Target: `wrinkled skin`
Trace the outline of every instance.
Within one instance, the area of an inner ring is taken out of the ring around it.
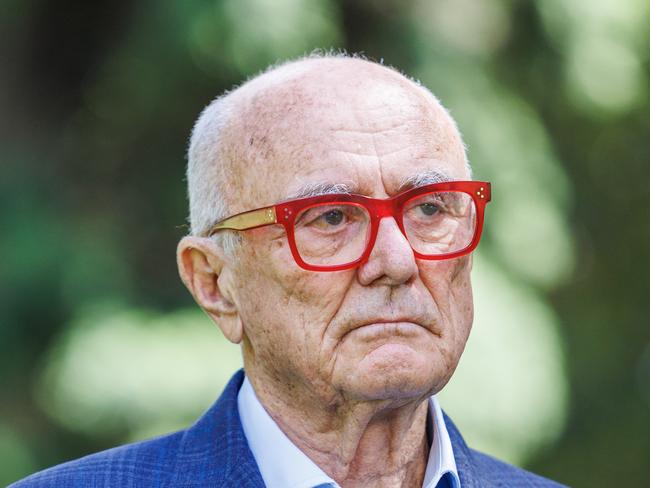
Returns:
[[[178,259],[182,278],[199,303],[217,323],[229,339],[242,344],[246,372],[262,404],[292,441],[342,486],[421,486],[428,453],[425,430],[427,397],[443,388],[455,370],[471,328],[473,312],[470,278],[471,257],[440,261],[417,260],[393,218],[384,218],[370,259],[356,269],[334,272],[311,272],[300,268],[293,260],[282,226],[269,226],[243,232],[243,243],[234,258],[222,252],[211,240],[188,236],[179,244]],[[346,183],[356,193],[377,198],[395,196],[405,178],[430,170],[441,171],[453,179],[468,179],[461,139],[449,116],[429,94],[399,74],[373,63],[351,59],[323,59],[289,64],[250,82],[234,93],[239,109],[227,131],[229,173],[231,177],[230,205],[234,213],[273,204],[296,192],[304,183]]]

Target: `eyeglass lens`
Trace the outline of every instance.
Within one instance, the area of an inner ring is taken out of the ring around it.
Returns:
[[[476,212],[473,199],[466,192],[438,192],[422,195],[406,202],[403,208],[403,221],[405,234],[413,249],[423,255],[431,256],[449,254],[460,251],[470,245],[473,239],[476,225]]]
[[[344,264],[357,260],[365,251],[370,230],[370,216],[366,208],[357,204],[346,203],[316,205],[307,208],[297,215],[294,225],[294,234],[296,246],[301,257],[307,264],[322,266]]]
[[[326,203],[313,205],[303,210],[297,215],[294,225],[294,235],[296,246],[301,257],[307,264],[319,266],[334,266],[346,264],[358,260],[366,250],[370,231],[371,219],[367,209],[362,205],[355,203]],[[466,193],[453,191],[429,193],[415,197],[404,204],[402,209],[405,234],[413,249],[421,254],[430,256],[454,253],[467,247],[472,242],[476,225],[476,211],[473,199]]]

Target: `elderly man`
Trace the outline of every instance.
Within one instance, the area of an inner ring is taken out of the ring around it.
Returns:
[[[468,448],[451,420],[443,414],[434,395],[450,380],[463,350],[472,325],[471,252],[479,242],[486,204],[490,199],[490,183],[472,181],[461,137],[452,118],[429,91],[391,69],[361,59],[325,56],[308,58],[275,67],[214,101],[201,115],[193,131],[189,153],[188,177],[192,233],[179,243],[177,256],[181,278],[196,300],[231,342],[241,344],[245,370],[234,376],[215,405],[190,429],[160,438],[110,450],[36,474],[15,486],[171,486],[216,487],[411,487],[560,486]]]

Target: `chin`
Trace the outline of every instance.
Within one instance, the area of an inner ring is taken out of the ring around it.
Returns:
[[[430,395],[434,393],[437,385],[444,381],[448,373],[446,368],[432,357],[431,353],[417,351],[407,345],[390,343],[379,346],[368,353],[352,368],[344,381],[347,390],[353,396],[364,400],[412,399]]]

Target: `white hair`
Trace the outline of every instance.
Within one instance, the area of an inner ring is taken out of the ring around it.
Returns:
[[[190,234],[204,237],[215,223],[231,214],[226,196],[226,192],[229,182],[225,164],[226,148],[224,141],[224,131],[230,123],[232,115],[235,111],[237,101],[233,95],[239,90],[235,88],[214,99],[202,112],[194,125],[189,143],[187,173],[188,195],[190,211],[189,216]],[[244,84],[262,75],[273,71],[282,66],[309,59],[346,58],[366,59],[361,55],[349,54],[344,51],[315,51],[310,54],[297,59],[271,65],[263,71],[248,79]],[[241,240],[240,235],[234,231],[221,231],[214,236],[227,254],[233,254]],[[408,79],[434,99],[446,113],[457,132],[460,135],[456,122],[434,94],[418,81],[392,67],[383,65]],[[470,178],[472,173],[470,165],[466,155],[467,149],[463,142],[465,162]]]
[[[218,98],[205,108],[196,122],[193,129],[188,152],[188,161],[187,172],[191,233],[195,235],[201,235],[207,233],[211,223],[226,215],[227,209],[220,189],[223,179],[223,167],[219,164],[222,139],[222,131],[228,121],[228,100],[226,95]]]

